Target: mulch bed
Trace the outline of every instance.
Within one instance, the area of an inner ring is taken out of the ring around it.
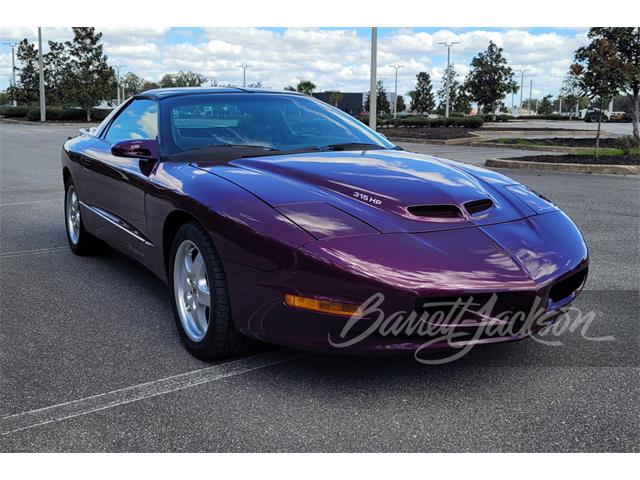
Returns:
[[[556,163],[583,164],[621,165],[640,165],[640,156],[634,155],[622,155],[602,156],[596,159],[594,156],[576,155],[540,155],[536,156],[509,157],[504,160],[516,160],[533,162]]]
[[[444,140],[474,137],[467,129],[451,127],[435,128],[404,128],[392,127],[390,128],[382,128],[378,130],[388,137],[414,138],[440,140]]]
[[[519,144],[517,140],[526,140],[536,144],[537,145],[560,146],[575,147],[588,147],[595,148],[595,138],[557,138],[523,139],[514,138],[512,139],[502,139],[500,143],[507,144]],[[613,138],[600,138],[600,148],[617,148],[617,139]]]

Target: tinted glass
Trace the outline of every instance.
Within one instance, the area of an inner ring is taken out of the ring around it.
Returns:
[[[144,99],[134,100],[134,101],[126,107],[124,111],[118,115],[109,128],[105,137],[109,142],[114,143],[122,140],[133,139],[155,139],[157,136],[157,103],[151,100]]]
[[[333,107],[307,96],[252,93],[209,94],[178,96],[163,100],[161,107],[162,142],[165,153],[175,153],[199,147],[224,144],[243,145],[255,145],[282,150],[290,150],[313,146],[321,147],[341,143],[368,143],[391,149],[394,145],[356,119]]]

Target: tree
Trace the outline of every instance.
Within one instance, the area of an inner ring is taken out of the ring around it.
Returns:
[[[486,51],[478,53],[472,60],[471,65],[471,70],[468,75],[465,82],[465,88],[471,96],[471,99],[484,107],[490,108],[494,121],[496,116],[496,108],[498,103],[506,95],[510,93],[516,93],[518,90],[518,86],[514,79],[514,74],[502,53],[503,49],[494,44],[491,40]]]
[[[600,112],[604,110],[605,102],[617,93],[625,84],[625,76],[623,72],[623,60],[614,43],[605,38],[594,38],[589,45],[579,48],[575,53],[575,62],[570,68],[571,73],[575,76],[578,85],[582,93],[598,105]],[[595,157],[598,158],[599,150],[602,113],[598,117],[598,125],[596,138]]]
[[[580,90],[578,78],[570,73],[564,79],[560,90],[563,100],[563,110],[567,109],[570,113],[570,117],[573,117],[574,113],[577,115],[577,110],[587,107],[589,102],[585,97],[579,94]]]
[[[43,57],[47,104],[56,105],[63,105],[67,99],[67,92],[65,87],[65,83],[70,72],[69,56],[64,43],[60,42],[49,41],[49,52]]]
[[[304,80],[299,82],[296,88],[297,91],[304,94],[311,95],[316,88],[316,85],[312,82],[308,80]]]
[[[145,80],[144,80],[141,86],[141,91],[145,91],[150,90],[161,88],[159,83],[153,81]]]
[[[144,91],[145,80],[139,76],[132,72],[127,72],[120,80],[126,94],[133,95]]]
[[[293,85],[289,85],[285,87],[284,88],[285,91],[290,91],[294,92],[296,91],[295,87],[291,86]]]
[[[207,78],[202,74],[190,71],[178,71],[180,72],[165,74],[160,81],[160,85],[162,88],[179,87],[199,87],[207,81]]]
[[[336,91],[332,92],[329,97],[330,102],[334,107],[338,108],[338,103],[342,100],[343,96],[340,92]]]
[[[596,27],[589,30],[588,37],[593,40],[600,39],[606,39],[614,45],[620,57],[621,65],[621,72],[623,76],[623,84],[621,88],[628,96],[632,103],[633,135],[638,145],[640,145],[640,27]]]
[[[390,104],[382,81],[378,81],[376,91],[376,109],[378,115],[383,114],[390,114]],[[370,97],[369,93],[367,93],[364,107],[367,112],[370,111]]]
[[[432,87],[431,76],[426,72],[419,72],[416,76],[417,81],[415,90],[412,90],[409,94],[411,101],[410,108],[412,111],[416,111],[422,114],[431,112],[435,107],[435,102]]]
[[[460,85],[456,94],[455,101],[452,106],[452,111],[464,114],[468,114],[471,110],[471,104],[472,100],[464,85]]]
[[[69,66],[64,82],[65,96],[79,106],[86,110],[86,120],[90,121],[91,108],[104,99],[109,97],[114,89],[115,76],[112,68],[108,66],[106,55],[104,55],[101,41],[102,33],[96,33],[94,27],[73,27],[74,40],[65,42],[65,48],[69,56]]]
[[[551,101],[552,96],[553,95],[549,94],[542,99],[537,106],[537,113],[540,115],[549,115],[553,113],[553,104]]]
[[[11,96],[16,99],[18,104],[22,104],[31,105],[37,103],[39,98],[39,80],[38,57],[38,51],[33,43],[32,45],[25,37],[19,44],[16,53],[16,57],[21,64],[21,68],[17,68],[18,74],[18,78],[15,86],[9,88]]]
[[[460,88],[460,84],[457,78],[459,76],[452,65],[445,71],[442,77],[442,84],[436,94],[438,101],[437,113],[441,115],[445,113],[446,109],[446,85],[447,73],[448,71],[450,84],[449,93],[449,105],[451,111],[457,111],[453,107],[456,103],[458,92]]]
[[[406,110],[406,106],[404,98],[402,95],[398,95],[396,99],[396,112],[402,112]]]

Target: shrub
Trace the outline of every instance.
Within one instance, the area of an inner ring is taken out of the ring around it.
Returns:
[[[562,115],[558,114],[552,114],[548,115],[521,115],[517,117],[516,118],[524,120],[567,120],[571,119],[567,116]]]
[[[629,135],[625,135],[617,138],[616,144],[617,148],[621,149],[625,155],[630,155],[632,149],[638,146],[636,140],[633,136]]]
[[[506,122],[515,118],[511,115],[505,114],[497,114],[495,120],[497,122]],[[491,114],[482,114],[478,116],[481,116],[485,122],[495,121],[494,120],[493,119],[493,115]]]
[[[97,121],[101,121],[105,119],[112,111],[112,109],[97,109],[95,108],[91,110],[91,116],[92,120]]]
[[[0,114],[7,118],[20,118],[25,117],[28,111],[29,111],[29,107],[25,106],[18,106],[16,107],[5,107],[0,110]]]
[[[436,118],[430,118],[426,116],[407,116],[386,120],[380,119],[378,124],[382,127],[394,127],[417,128],[438,128],[447,127],[470,128],[474,129],[482,127],[483,120],[480,116],[460,117],[450,117],[446,120],[444,117]]]
[[[86,120],[86,112],[84,109],[76,108],[65,108],[61,113],[59,120],[66,121],[82,121]]]
[[[66,111],[61,107],[52,106],[46,108],[46,121],[53,121],[62,120],[63,115]],[[26,118],[31,121],[40,121],[40,111],[39,107],[32,106],[28,111],[26,115]]]

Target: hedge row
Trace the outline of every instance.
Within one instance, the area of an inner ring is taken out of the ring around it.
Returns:
[[[22,106],[18,106],[16,107],[6,107],[0,108],[0,114],[8,118],[16,118],[25,117],[30,107]]]
[[[381,127],[429,128],[452,127],[476,129],[482,127],[484,120],[479,116],[439,118],[431,118],[423,116],[408,116],[385,120],[378,120]]]
[[[518,119],[531,120],[569,120],[571,119],[567,116],[562,115],[558,114],[552,114],[548,115],[522,115],[517,117]]]
[[[86,121],[86,111],[78,108],[67,108],[52,106],[46,108],[46,117],[48,121]],[[7,118],[25,118],[31,121],[40,121],[40,108],[35,106],[32,107],[20,106],[17,107],[5,107],[0,109],[0,114]],[[102,121],[112,111],[107,109],[91,109],[91,117],[93,121]]]

